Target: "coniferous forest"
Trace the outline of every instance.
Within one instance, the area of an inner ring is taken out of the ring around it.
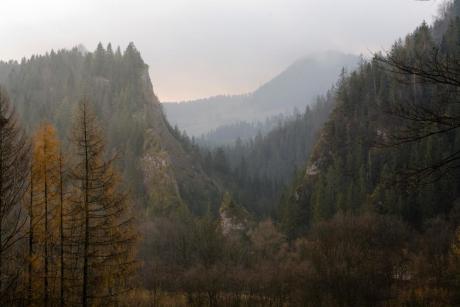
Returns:
[[[198,137],[170,122],[154,90],[147,65],[134,43],[122,48],[100,43],[93,52],[82,46],[56,50],[26,58],[0,62],[0,306],[414,306],[460,306],[460,0],[446,1],[432,23],[423,22],[389,49],[361,58],[356,67],[338,67],[337,78],[326,91],[301,108],[257,121],[240,120],[231,124],[226,123]],[[283,75],[283,91],[298,85],[305,73],[296,65]],[[237,104],[230,107],[235,114],[250,109],[264,115],[266,105],[254,103],[237,111]],[[206,118],[205,108],[188,103],[191,119]],[[276,79],[265,93],[276,90]],[[286,105],[272,105],[277,111]],[[273,96],[269,104],[279,103]],[[294,103],[302,104],[301,96]]]

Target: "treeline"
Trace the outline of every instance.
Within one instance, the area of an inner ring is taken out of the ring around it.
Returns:
[[[293,119],[293,115],[281,114],[266,119],[265,121],[256,121],[252,122],[244,121],[240,121],[230,124],[220,126],[198,137],[192,139],[201,146],[211,147],[230,146],[234,145],[237,140],[246,141],[254,138],[260,133],[264,135],[283,123]],[[300,112],[296,109],[294,113],[296,114]]]
[[[134,257],[137,235],[132,203],[119,176],[113,167],[113,158],[107,156],[104,136],[88,100],[82,98],[75,113],[69,144],[61,145],[55,129],[51,124],[43,123],[35,132],[31,140],[26,136],[12,108],[6,92],[2,89],[0,95],[0,305],[5,306],[59,306],[116,304],[120,295],[125,295],[131,286],[130,282],[137,265]]]
[[[306,111],[309,113],[321,113],[320,106],[325,103],[318,97],[315,102],[304,111],[301,113],[296,107],[292,113],[293,114],[287,113],[269,117],[263,121],[257,121],[253,122],[241,121],[231,124],[219,126],[211,131],[198,137],[192,137],[191,141],[202,147],[212,148],[225,147],[229,150],[237,151],[235,148],[231,149],[236,145],[240,146],[243,144],[254,142],[256,137],[260,140],[260,139],[276,129],[280,130],[282,127],[286,130],[286,126],[293,125],[288,122],[298,122],[302,116],[307,120],[313,120],[309,114],[302,114]],[[316,120],[319,122],[323,121],[324,114],[318,114],[320,117]],[[173,127],[178,130],[180,129],[177,126]]]

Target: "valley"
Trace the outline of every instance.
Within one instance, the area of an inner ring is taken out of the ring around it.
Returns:
[[[183,102],[159,102],[151,75],[155,67],[149,67],[137,46],[131,42],[124,48],[99,42],[92,52],[82,46],[53,50],[18,60],[0,60],[0,306],[358,306],[458,306],[460,300],[460,0],[446,2],[431,23],[423,21],[402,39],[396,40],[389,50],[377,52],[366,58],[339,51],[316,52],[297,61],[252,92],[244,95],[223,95]]]

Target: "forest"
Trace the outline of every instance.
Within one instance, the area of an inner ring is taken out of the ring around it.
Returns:
[[[83,47],[58,50],[16,61],[0,62],[0,306],[8,306],[322,306],[460,306],[460,0],[448,2],[432,24],[424,22],[403,39],[397,40],[389,51],[376,53],[369,59],[362,58],[356,69],[342,69],[335,84],[302,110],[268,118],[262,123],[241,121],[236,124],[226,124],[198,139],[170,122],[154,92],[147,65],[133,42],[124,50],[100,43],[92,53]]]

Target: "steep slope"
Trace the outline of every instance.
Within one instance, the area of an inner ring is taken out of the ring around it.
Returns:
[[[302,234],[314,223],[329,219],[339,212],[360,213],[368,211],[394,215],[417,227],[423,227],[428,220],[440,216],[449,216],[459,202],[460,192],[460,168],[455,157],[460,148],[460,132],[457,125],[459,120],[458,89],[448,84],[437,83],[402,71],[393,73],[396,68],[387,63],[388,59],[396,58],[405,63],[428,69],[433,61],[448,61],[458,59],[460,47],[458,39],[460,32],[460,19],[454,14],[460,7],[460,2],[456,1],[433,27],[423,24],[403,41],[397,42],[387,57],[379,57],[368,63],[363,63],[358,70],[347,77],[342,78],[335,94],[337,105],[325,126],[312,154],[308,167],[292,188],[291,197],[283,203],[281,211],[282,220],[287,233],[292,237]],[[453,159],[448,168],[437,167],[446,159]],[[448,123],[438,122],[444,118],[449,118]],[[448,62],[447,67],[457,69]]]
[[[242,121],[252,122],[257,121],[263,121],[269,117],[285,113],[291,113],[296,108],[303,111],[307,105],[314,103],[314,99],[319,95],[325,94],[328,89],[334,84],[344,67],[351,70],[356,66],[359,60],[357,56],[344,54],[336,52],[326,52],[326,53],[305,58],[294,63],[273,79],[262,86],[252,93],[246,95],[220,96],[180,103],[165,103],[164,106],[168,120],[173,124],[186,131],[189,135],[196,136],[206,133],[223,125],[230,125]]]
[[[124,178],[130,185],[135,197],[150,210],[167,212],[185,204],[196,213],[204,213],[210,205],[218,209],[219,191],[174,136],[163,114],[161,105],[154,93],[148,73],[148,68],[132,43],[123,53],[118,49],[114,52],[110,45],[106,49],[100,44],[94,53],[84,53],[78,49],[54,51],[43,56],[35,56],[18,64],[2,65],[4,83],[23,122],[29,131],[43,121],[49,121],[57,126],[63,140],[67,138],[72,120],[72,112],[81,97],[86,96],[93,102],[94,108],[108,137],[109,150],[115,150],[120,154],[119,165],[123,171]]]

